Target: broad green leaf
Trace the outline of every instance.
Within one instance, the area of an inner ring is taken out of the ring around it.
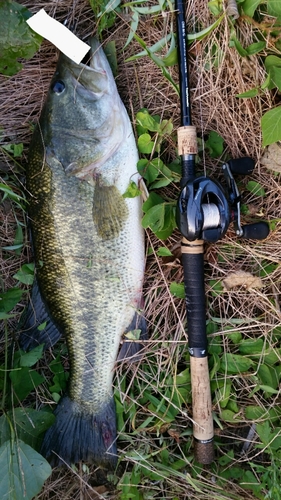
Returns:
[[[12,76],[22,69],[22,64],[18,61],[21,59],[30,59],[36,52],[39,48],[42,41],[42,37],[35,33],[29,26],[26,21],[32,14],[27,8],[15,2],[7,0],[3,0],[0,4],[0,16],[1,20],[0,41],[0,73],[8,76]]]
[[[12,438],[10,423],[11,423],[15,430],[17,437],[29,445],[36,449],[38,445],[38,438],[55,422],[55,417],[53,413],[49,412],[37,411],[30,408],[22,408],[18,407],[8,412],[0,417],[0,445]]]
[[[172,252],[166,247],[159,247],[159,248],[156,253],[157,253],[158,256],[163,257],[168,257],[173,256]]]
[[[245,0],[242,4],[242,6],[244,13],[250,17],[253,17],[255,11],[262,1],[263,0]]]
[[[255,181],[249,181],[246,186],[248,190],[256,196],[258,196],[262,197],[266,195],[265,189],[259,183]]]
[[[212,0],[208,2],[208,7],[211,13],[215,16],[219,16],[222,12],[222,10],[223,6],[222,1],[218,0]]]
[[[23,143],[18,143],[20,144],[12,144],[2,145],[2,148],[16,158],[21,156],[23,151]]]
[[[20,401],[24,400],[30,393],[32,391],[42,383],[45,379],[39,373],[34,370],[32,370],[28,367],[22,367],[24,368],[12,370],[9,375],[12,382],[13,391],[14,391],[17,398]]]
[[[143,212],[146,213],[154,206],[159,204],[163,204],[164,203],[164,199],[156,193],[152,191],[151,191],[148,198],[144,203],[142,209],[143,207]]]
[[[241,332],[237,331],[230,331],[232,332],[227,332],[227,337],[235,344],[240,344],[238,343],[242,340],[242,336]]]
[[[28,285],[32,285],[34,280],[34,263],[30,263],[28,264],[24,264],[17,272],[13,277],[13,278],[18,280],[20,282]]]
[[[245,415],[246,419],[252,420],[256,420],[265,421],[269,420],[272,422],[277,421],[275,420],[279,421],[280,417],[280,409],[276,408],[272,408],[266,409],[261,406],[258,406],[252,405],[245,408]]]
[[[267,0],[267,4],[268,12],[269,15],[277,17],[279,19],[281,19],[281,4],[280,0]]]
[[[262,138],[263,136],[262,146],[265,147],[270,144],[277,142],[281,139],[281,106],[276,106],[278,107],[272,109],[268,111],[262,116],[261,120]]]
[[[160,130],[160,126],[159,122],[155,120],[155,118],[148,113],[149,112],[142,110],[144,111],[139,111],[136,115],[136,123],[140,125],[145,129],[154,132],[159,132]]]
[[[270,72],[269,73],[272,85],[269,87],[272,88],[277,87],[280,92],[281,90],[281,67],[279,67],[273,66],[270,70]]]
[[[259,53],[261,51],[266,48],[266,42],[262,41],[258,42],[257,42],[250,44],[247,48],[246,46],[246,51],[249,56],[252,55]]]
[[[18,365],[21,367],[31,367],[39,361],[42,357],[43,350],[44,346],[43,344],[40,345],[35,347],[35,348],[28,352],[20,351],[19,354],[19,361]]]
[[[125,192],[122,196],[125,198],[133,198],[139,196],[141,193],[137,185],[134,181],[131,181],[129,184],[129,185]]]
[[[172,204],[166,203],[162,203],[154,206],[147,211],[142,220],[142,224],[144,228],[150,228],[156,235],[160,239],[165,239],[170,236],[173,230],[176,226],[174,215],[174,208]]]
[[[257,339],[246,339],[241,341],[239,345],[239,350],[241,354],[248,355],[253,355],[257,354],[261,355],[261,354],[263,350],[264,342],[265,341],[261,338]]]
[[[254,364],[252,360],[244,356],[230,353],[225,353],[222,358],[221,361],[221,371],[225,373],[232,374],[237,374],[245,372],[249,370],[253,365]]]
[[[221,411],[221,415],[220,413],[222,419],[227,422],[240,422],[238,421],[242,419],[240,418],[239,417],[239,413],[238,415],[236,414],[232,411],[228,409],[225,409]]]
[[[156,180],[160,172],[159,172],[161,167],[163,166],[163,161],[158,158],[154,158],[154,159],[150,161],[143,159],[139,160],[137,164],[138,171],[143,178],[146,179],[147,183],[150,184]]]
[[[170,291],[172,295],[178,298],[183,299],[185,298],[185,294],[184,283],[180,283],[172,282],[170,285]]]
[[[144,133],[138,137],[138,148],[140,152],[141,153],[146,154],[150,154],[152,151],[154,147],[154,143],[151,139],[151,137],[148,133]]]
[[[210,156],[213,158],[217,158],[221,156],[223,152],[224,144],[224,140],[218,133],[214,131],[210,131],[208,138],[205,144],[209,148],[210,152]]]
[[[253,88],[243,93],[239,94],[236,95],[237,98],[251,98],[256,97],[259,93],[259,89],[257,88]]]
[[[0,468],[1,472],[0,479],[0,496],[1,500],[30,500],[40,492],[43,485],[46,480],[50,475],[52,470],[49,464],[44,458],[28,445],[20,440],[16,441],[8,440],[0,448]]]
[[[7,313],[13,309],[18,303],[21,299],[23,294],[26,293],[22,290],[18,288],[12,288],[6,291],[7,292],[0,293],[0,311],[3,312]]]
[[[281,67],[281,58],[275,55],[270,55],[266,57],[264,61],[264,64],[266,68],[266,69],[268,73],[272,67]]]
[[[223,381],[223,382],[219,388],[217,390],[217,400],[219,403],[221,408],[225,408],[226,407],[230,397],[231,393],[233,389],[232,386],[232,382],[229,380],[225,380],[227,381]]]

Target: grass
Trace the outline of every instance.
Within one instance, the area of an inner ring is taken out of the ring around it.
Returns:
[[[147,229],[147,263],[144,289],[145,309],[150,335],[142,362],[132,365],[117,365],[114,385],[117,405],[120,465],[104,485],[104,475],[92,465],[81,464],[76,468],[54,470],[37,499],[92,499],[96,498],[198,500],[280,499],[280,402],[279,385],[281,369],[280,337],[281,333],[280,292],[280,175],[262,165],[260,117],[279,101],[278,92],[266,90],[254,99],[238,99],[236,95],[261,85],[267,75],[258,55],[243,58],[231,43],[232,30],[225,17],[207,37],[193,43],[190,53],[191,93],[193,118],[201,137],[202,148],[199,169],[216,178],[223,158],[250,155],[258,164],[251,178],[240,178],[239,187],[243,194],[243,224],[263,216],[269,221],[272,231],[265,242],[239,241],[231,228],[222,241],[206,246],[205,259],[206,267],[207,321],[210,344],[210,371],[212,378],[213,409],[216,425],[216,461],[211,466],[203,467],[195,463],[193,459],[189,362],[186,345],[184,300],[171,290],[171,282],[181,284],[183,278],[179,257],[180,235],[176,229],[164,243]],[[129,35],[130,19],[122,10],[109,31],[103,31],[103,41],[116,40],[119,67],[117,85],[137,131],[137,113],[144,107],[152,114],[171,120],[175,131],[180,123],[179,99],[174,87],[150,57],[125,62],[143,48],[134,40],[122,51]],[[56,62],[56,51],[48,42],[44,42],[38,54],[25,64],[22,72],[9,79],[2,77],[0,86],[1,122],[5,144],[25,144],[20,164],[25,163],[33,124],[38,118]],[[10,195],[1,203],[1,287],[4,292],[14,287],[26,290],[3,322],[0,347],[2,366],[7,348],[4,332],[8,334],[9,346],[14,345],[18,320],[27,301],[29,286],[14,277],[25,262],[32,262],[25,212]],[[77,19],[77,34],[82,38],[95,32],[94,17],[88,1],[36,2],[26,1],[22,2],[34,12],[43,7],[60,21]],[[68,363],[65,348],[63,342],[41,358],[34,367],[46,379],[23,401],[23,407],[42,409],[47,402],[54,404],[54,396],[50,389],[54,384],[54,374],[47,366],[60,354],[61,365],[67,371]],[[171,11],[167,9],[166,15],[139,15],[138,33],[147,46],[151,47],[168,34],[173,20]],[[21,196],[24,180],[23,172],[2,148],[0,154],[1,182]],[[189,31],[194,31],[195,22],[198,32],[215,21],[206,4],[199,0],[194,14],[192,1],[188,6]],[[255,24],[240,18],[237,30],[243,47],[250,45],[260,34]],[[216,131],[224,140],[223,155],[213,159],[204,145],[210,131]],[[226,288],[224,279],[240,271],[249,273],[260,280],[251,286],[247,280],[235,288]],[[161,145],[161,157],[167,166],[175,159],[175,141],[172,132]],[[175,200],[180,190],[176,181],[160,190],[162,196]],[[246,188],[249,180],[264,187],[265,195]],[[160,249],[165,245],[173,256],[162,258]],[[177,83],[177,67],[170,66],[170,77]],[[17,245],[17,249],[5,249]],[[162,55],[168,51],[164,46]]]

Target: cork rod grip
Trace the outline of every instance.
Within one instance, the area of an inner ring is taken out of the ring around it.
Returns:
[[[214,435],[212,411],[212,407],[208,363],[208,357],[198,358],[191,356],[190,361],[192,394],[193,424],[194,446],[195,458],[199,463],[208,464],[214,460],[214,452],[213,439]]]

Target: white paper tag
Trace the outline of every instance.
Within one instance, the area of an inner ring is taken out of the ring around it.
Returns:
[[[75,62],[79,64],[90,49],[90,46],[82,41],[65,26],[47,14],[43,8],[26,21],[33,30],[55,45],[58,49]]]

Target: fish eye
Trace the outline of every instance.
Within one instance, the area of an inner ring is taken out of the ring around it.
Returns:
[[[54,82],[51,87],[51,90],[58,95],[62,93],[65,89],[65,85],[63,81],[59,80],[58,80]]]

